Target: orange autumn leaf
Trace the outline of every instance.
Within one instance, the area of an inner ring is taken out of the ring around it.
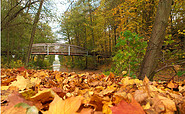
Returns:
[[[116,106],[111,107],[112,113],[113,114],[145,114],[144,110],[143,109],[140,105],[136,100],[132,98],[132,102],[131,103],[127,103],[127,102],[123,100]]]
[[[171,88],[175,88],[175,86],[173,82],[173,80],[171,80],[167,85],[167,87]]]
[[[60,98],[60,97],[56,95],[54,99],[51,103],[49,107],[49,109],[48,114],[72,114],[76,112],[79,108],[81,106],[81,102],[82,98],[81,96],[73,97],[66,99],[67,100],[62,100],[62,98]]]

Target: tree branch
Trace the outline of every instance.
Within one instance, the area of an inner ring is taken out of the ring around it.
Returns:
[[[19,13],[29,6],[36,3],[36,2],[39,2],[39,1],[35,1],[30,3],[30,4],[29,1],[26,4],[25,7],[22,8],[13,15],[9,19],[4,25],[9,25],[10,22],[18,16]],[[7,27],[8,28],[8,26],[5,27],[5,26],[3,26],[1,27],[1,31]],[[29,4],[28,3],[29,3]],[[2,24],[2,23],[1,24]]]
[[[155,71],[155,73],[159,73],[158,72],[167,68],[168,68],[172,67],[175,71],[176,72],[176,70],[174,68],[175,65],[164,65],[166,66],[164,66],[161,68]],[[178,65],[180,65],[185,64],[185,61],[184,61],[180,63],[175,64]]]
[[[8,11],[7,15],[3,18],[5,19],[2,19],[1,24],[3,23],[6,18],[10,15],[10,12],[22,2],[22,0],[20,1]]]

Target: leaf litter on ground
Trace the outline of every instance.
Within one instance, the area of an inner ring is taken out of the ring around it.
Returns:
[[[134,79],[128,77],[116,76],[112,73],[107,76],[103,74],[97,74],[89,73],[77,74],[74,72],[69,73],[65,72],[54,71],[46,70],[28,70],[22,67],[18,69],[1,69],[1,110],[2,114],[32,113],[55,114],[125,114],[136,114],[134,113],[143,114],[155,114],[159,113],[168,114],[176,112],[177,113],[185,114],[185,80],[180,82],[176,82],[172,79],[167,82],[151,82],[146,76],[144,80]]]

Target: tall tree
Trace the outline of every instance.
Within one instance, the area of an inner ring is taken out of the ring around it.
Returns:
[[[166,28],[168,24],[168,21],[171,9],[172,0],[160,0],[158,6],[156,16],[154,23],[154,25],[152,31],[151,37],[148,44],[147,50],[142,63],[140,72],[139,79],[143,79],[146,75],[150,80],[153,80],[153,77],[155,73],[155,69],[156,69],[160,53],[161,48],[165,37]]]
[[[33,44],[35,33],[38,21],[39,21],[39,18],[42,7],[44,0],[41,0],[40,3],[39,8],[36,14],[34,21],[32,30],[31,35],[30,41],[29,44],[27,56],[25,64],[26,66],[28,64],[31,53],[31,49]]]

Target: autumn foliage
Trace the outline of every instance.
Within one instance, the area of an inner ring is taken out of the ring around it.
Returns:
[[[86,73],[82,74],[71,73],[54,71],[44,70],[27,70],[23,68],[18,69],[1,69],[1,110],[2,114],[25,114],[23,113],[36,114],[40,113],[47,114],[103,114],[146,114],[154,114],[161,113],[168,114],[176,112],[183,114],[185,113],[185,81],[179,82],[174,82],[172,79],[168,82],[150,82],[145,76],[145,80],[131,79],[130,77],[126,77],[116,76],[112,73],[108,76],[101,74]]]

